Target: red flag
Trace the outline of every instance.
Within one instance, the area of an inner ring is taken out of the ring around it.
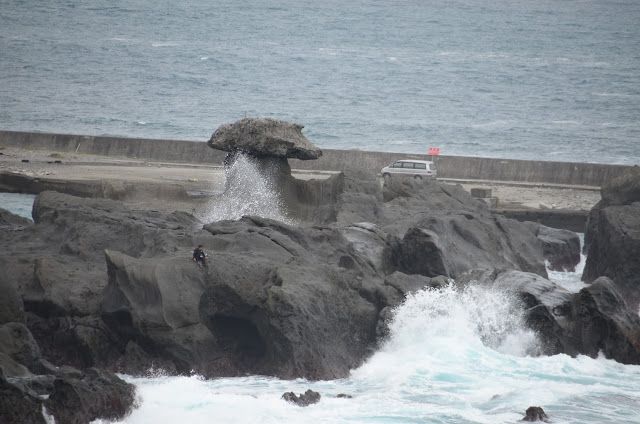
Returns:
[[[438,147],[430,147],[428,151],[428,155],[431,156],[436,156],[440,155],[440,148]]]

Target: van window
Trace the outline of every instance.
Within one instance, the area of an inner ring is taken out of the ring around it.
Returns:
[[[417,169],[426,169],[426,164],[424,163],[414,163],[414,168]]]
[[[402,168],[402,162],[396,162],[390,167],[395,168]]]
[[[413,169],[413,163],[409,162],[404,162],[402,165],[403,168],[409,168]]]

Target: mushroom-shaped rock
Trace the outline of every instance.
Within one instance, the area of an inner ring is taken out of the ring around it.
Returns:
[[[229,152],[241,152],[260,157],[267,156],[308,160],[317,159],[322,155],[322,151],[310,142],[301,132],[304,126],[268,118],[245,118],[236,122],[220,126],[213,134],[208,142],[208,147]]]

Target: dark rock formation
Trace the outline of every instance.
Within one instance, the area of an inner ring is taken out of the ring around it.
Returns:
[[[294,158],[303,160],[318,159],[322,154],[321,150],[312,144],[301,132],[303,126],[273,119],[265,118],[245,118],[236,122],[220,126],[213,134],[208,142],[209,147],[229,152],[241,152],[260,157],[265,156],[283,158]]]
[[[20,229],[27,226],[31,225],[33,222],[30,220],[21,216],[12,213],[4,209],[0,208],[0,229]]]
[[[205,246],[225,246],[225,251],[210,255],[209,267],[203,272],[182,258],[138,259],[108,250],[109,283],[103,302],[103,318],[119,336],[133,340],[147,351],[172,360],[178,370],[187,371],[193,369],[206,375],[242,375],[249,373],[276,375],[282,377],[332,378],[343,376],[360,363],[375,340],[375,326],[379,309],[376,288],[381,282],[366,261],[350,248],[348,241],[335,229],[323,227],[299,228],[256,217],[249,217],[236,221],[223,221],[204,226],[208,234]],[[177,289],[181,297],[173,296]]]
[[[353,396],[348,394],[340,393],[336,395],[336,398],[344,398],[349,399],[353,398]]]
[[[7,320],[25,322],[38,344],[42,355],[51,362],[86,369],[92,366],[141,375],[152,365],[176,374],[195,371],[208,376],[239,375],[258,373],[283,377],[340,378],[362,362],[384,336],[391,309],[415,289],[446,284],[446,277],[430,278],[441,274],[456,275],[472,267],[506,267],[545,271],[539,242],[526,227],[514,221],[492,216],[485,206],[457,187],[434,184],[400,185],[388,192],[386,205],[381,187],[349,176],[337,175],[328,186],[305,185],[302,192],[311,212],[313,203],[328,205],[320,220],[331,224],[297,227],[255,217],[212,223],[204,227],[190,214],[132,210],[119,202],[80,198],[48,192],[40,194],[33,208],[35,224],[16,232],[6,232],[0,263],[13,273],[0,276],[0,285],[13,295],[5,297]],[[441,269],[429,269],[431,255],[425,255],[419,237],[413,245],[411,234],[435,233],[443,242],[434,253],[441,261]],[[208,269],[196,268],[190,259],[192,247],[202,243],[210,255]],[[341,219],[366,214],[373,221],[342,225]],[[468,253],[464,249],[469,244],[476,247]]]
[[[571,293],[552,282],[534,274],[514,271],[508,271],[495,274],[495,287],[506,290],[512,290],[518,294],[527,312],[526,317],[527,325],[536,331],[542,343],[542,352],[549,355],[564,353],[575,356],[580,352],[580,340],[573,337],[571,329],[572,319],[571,301],[573,297]]]
[[[80,378],[57,378],[53,384],[53,392],[45,402],[46,409],[55,417],[56,422],[78,424],[87,423],[100,418],[108,420],[116,420],[121,419],[127,415],[134,403],[134,387],[114,375],[91,367]]]
[[[0,276],[0,293],[3,293],[0,297],[0,324],[11,322],[24,322],[24,311],[22,298],[14,279],[9,277],[6,272],[4,277]],[[7,270],[10,268],[1,268]]]
[[[44,405],[57,422],[66,423],[87,423],[98,418],[121,419],[130,411],[134,401],[134,387],[112,374],[94,369],[89,369],[83,372],[69,367],[56,367],[42,357],[38,345],[27,327],[21,323],[11,322],[0,326],[0,415],[3,423],[44,422],[42,411]]]
[[[287,392],[282,395],[282,399],[295,404],[301,407],[305,407],[319,402],[322,396],[317,392],[308,389],[304,394],[297,395],[293,392]]]
[[[590,213],[585,238],[585,247],[587,254],[587,259],[582,279],[586,282],[591,282],[601,276],[606,276],[612,279],[631,308],[637,310],[640,300],[640,168],[634,167],[624,175],[602,187],[602,201],[595,206]]]
[[[539,421],[548,422],[548,417],[542,408],[537,406],[530,406],[525,413],[525,417],[521,421],[534,422]]]
[[[619,299],[607,284],[599,291],[583,291],[581,298],[535,281],[547,281],[530,273],[520,283],[491,270],[495,268],[545,273],[541,242],[526,225],[495,215],[459,187],[430,182],[395,181],[384,187],[340,173],[323,186],[320,182],[296,186],[296,199],[304,199],[305,211],[299,213],[301,224],[295,226],[254,216],[203,224],[189,214],[131,210],[120,202],[77,198],[50,192],[41,194],[34,205],[34,223],[18,231],[6,230],[0,240],[0,266],[11,271],[0,275],[1,301],[0,317],[6,324],[0,328],[0,339],[12,338],[0,354],[7,383],[26,393],[51,394],[48,409],[63,418],[71,405],[88,418],[110,408],[120,414],[130,402],[122,385],[92,368],[143,375],[153,365],[174,374],[194,371],[210,377],[261,374],[289,378],[327,379],[347,376],[349,370],[360,365],[386,335],[393,309],[409,294],[426,287],[437,289],[463,273],[479,268],[519,290],[530,309],[530,324],[544,333],[548,352],[593,353],[594,346],[620,361],[634,362],[634,320],[618,309]],[[199,269],[191,260],[192,247],[200,243],[209,254],[209,267]],[[314,212],[314,203],[327,208]]]
[[[551,282],[533,274],[514,271],[498,273],[494,282],[496,287],[513,290],[518,293],[527,310],[527,324],[539,333],[543,344],[543,352],[547,354],[566,353],[572,355],[583,354],[595,357],[601,352],[608,358],[627,364],[640,364],[640,316],[628,308],[611,280],[605,277],[599,279],[589,286],[576,293],[571,293]]]
[[[640,169],[637,165],[632,168],[630,168],[621,176],[603,185],[601,192],[602,198],[602,204],[607,206],[624,205],[629,205],[640,200]]]
[[[527,222],[534,233],[542,243],[544,256],[549,263],[549,268],[555,271],[574,272],[576,266],[580,261],[580,240],[577,234],[571,231],[561,229],[557,229],[531,222]]]
[[[8,382],[2,374],[2,369],[0,369],[0,422],[8,424],[16,423],[45,424],[46,422],[42,413],[42,401],[36,397],[27,395],[21,390]]]
[[[603,352],[605,356],[627,364],[640,364],[640,318],[636,311],[627,308],[624,300],[613,281],[606,277],[600,277],[590,285],[582,290],[573,298],[572,309],[574,320],[574,333],[582,336],[581,342],[581,352],[593,357],[597,356],[599,352]]]
[[[477,268],[491,269],[496,268],[515,269],[537,273],[542,276],[547,276],[540,242],[524,224],[489,212],[485,204],[471,197],[462,187],[432,182],[417,182],[406,180],[386,182],[383,194],[385,201],[381,222],[384,230],[397,238],[392,243],[392,260],[397,270],[410,274],[418,273],[427,276],[443,275],[454,278],[469,270]]]

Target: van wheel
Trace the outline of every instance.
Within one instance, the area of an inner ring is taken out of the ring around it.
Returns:
[[[422,180],[422,176],[418,175],[416,175],[415,174],[414,179],[418,181]]]
[[[384,174],[383,177],[385,183],[389,182],[391,179],[391,175],[389,174]]]

